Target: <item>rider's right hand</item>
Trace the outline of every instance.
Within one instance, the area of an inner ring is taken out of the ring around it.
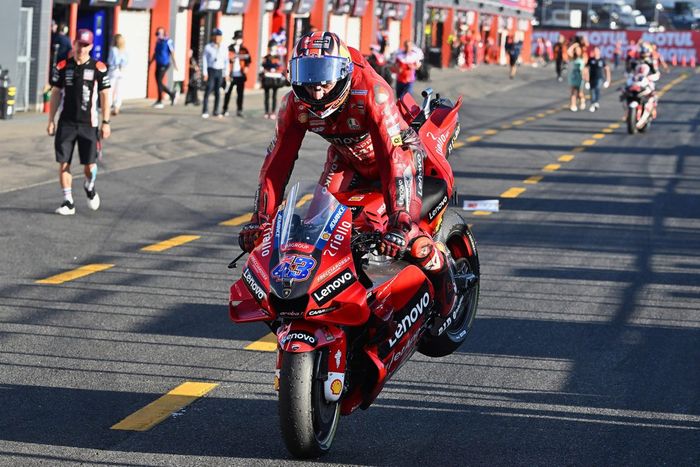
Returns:
[[[238,238],[239,245],[242,250],[249,253],[255,248],[255,242],[260,236],[262,232],[262,225],[256,222],[252,222],[243,226]]]

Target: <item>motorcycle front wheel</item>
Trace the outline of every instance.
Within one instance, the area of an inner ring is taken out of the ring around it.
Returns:
[[[282,434],[287,448],[293,456],[300,458],[314,458],[326,453],[330,450],[338,424],[340,415],[340,402],[327,402],[324,393],[324,381],[319,378],[323,353],[319,351],[299,353],[283,353],[280,373],[279,402],[278,408]]]
[[[637,131],[637,107],[628,107],[627,116],[627,128],[629,134],[635,134]]]

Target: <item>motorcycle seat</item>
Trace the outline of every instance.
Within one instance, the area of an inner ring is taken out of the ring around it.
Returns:
[[[425,177],[423,184],[423,193],[421,215],[421,219],[427,218],[430,212],[442,203],[444,203],[443,199],[447,196],[447,191],[448,189],[447,184],[443,179],[434,177]]]

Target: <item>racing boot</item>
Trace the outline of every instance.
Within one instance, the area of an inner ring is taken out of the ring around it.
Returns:
[[[415,239],[410,246],[410,255],[418,266],[423,270],[431,281],[433,285],[435,293],[435,300],[438,312],[442,318],[446,318],[451,313],[456,302],[456,291],[454,282],[447,258],[444,252],[440,250],[432,238],[424,235]]]

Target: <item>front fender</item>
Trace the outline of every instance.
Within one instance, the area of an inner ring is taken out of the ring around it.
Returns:
[[[284,352],[294,353],[311,352],[320,349],[328,348],[327,366],[319,369],[319,377],[324,380],[324,391],[326,400],[333,402],[338,401],[343,393],[346,364],[346,336],[344,331],[339,327],[331,325],[303,321],[298,320],[280,327],[277,333],[279,347]]]

